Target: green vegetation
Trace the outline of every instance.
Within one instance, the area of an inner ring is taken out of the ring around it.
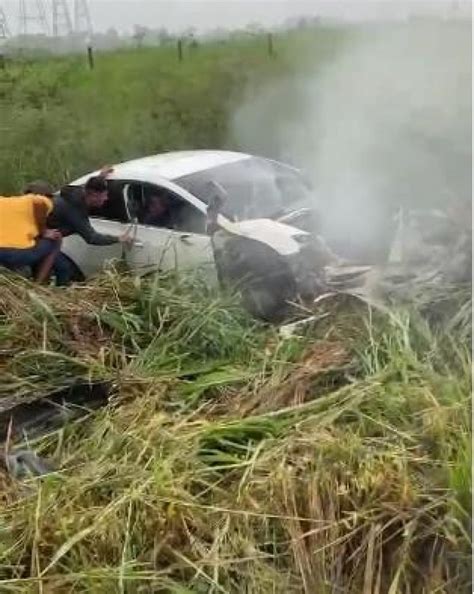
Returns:
[[[108,408],[29,443],[38,453],[56,460],[58,471],[42,479],[31,479],[22,485],[4,475],[2,491],[0,570],[2,592],[236,592],[460,593],[469,591],[470,513],[470,389],[469,316],[447,332],[439,311],[432,329],[413,311],[399,310],[387,316],[368,310],[367,304],[347,298],[330,301],[322,310],[329,314],[303,337],[282,340],[275,330],[251,322],[230,298],[215,298],[203,287],[164,278],[139,281],[110,274],[89,286],[64,291],[35,287],[10,276],[0,277],[0,326],[6,350],[2,362],[2,395],[45,391],[72,377],[108,378],[114,382],[116,394]],[[468,303],[470,292],[467,288],[445,299]]]
[[[202,45],[194,50],[187,50],[184,61],[179,63],[175,47],[156,48],[98,54],[95,71],[88,71],[85,56],[79,56],[31,61],[12,61],[6,70],[0,72],[0,186],[3,193],[19,191],[25,181],[44,177],[58,184],[105,164],[159,152],[180,149],[233,147],[229,124],[230,116],[247,90],[259,88],[271,79],[289,71],[291,63],[302,55],[316,55],[321,62],[339,46],[341,34],[321,30],[316,38],[295,36],[283,37],[276,42],[278,54],[275,60],[268,56],[265,39],[235,41],[231,43]],[[304,51],[310,42],[311,52]]]
[[[328,313],[303,335],[284,340],[275,329],[251,321],[232,296],[217,295],[199,283],[162,277],[139,280],[109,273],[85,286],[63,290],[34,286],[11,275],[0,275],[0,399],[40,396],[79,379],[111,381],[115,391],[110,406],[25,444],[57,464],[57,472],[19,482],[0,469],[0,593],[161,593],[456,594],[470,593],[471,439],[471,328],[470,287],[420,294],[412,305],[383,314],[348,296],[323,302],[316,313]],[[148,49],[97,55],[97,69],[88,72],[83,56],[13,63],[0,75],[0,193],[17,192],[25,181],[40,177],[59,183],[104,164],[164,150],[234,146],[228,119],[245,94],[294,71],[293,64],[303,56],[321,64],[344,44],[347,33],[321,30],[315,36],[283,36],[275,43],[277,58],[268,57],[264,40],[237,40],[231,43],[201,46],[179,63],[174,48]]]

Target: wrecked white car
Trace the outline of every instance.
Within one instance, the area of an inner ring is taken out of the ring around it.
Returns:
[[[103,247],[89,246],[77,235],[64,240],[63,251],[75,264],[79,276],[86,277],[101,270],[106,262],[112,259],[123,259],[130,269],[140,274],[156,270],[162,271],[198,269],[212,281],[232,284],[240,288],[245,304],[253,313],[266,318],[274,317],[286,303],[302,295],[314,295],[318,285],[319,272],[329,256],[309,231],[312,227],[311,215],[314,197],[308,184],[297,169],[281,163],[240,153],[202,150],[169,153],[118,164],[108,178],[109,199],[100,210],[92,213],[94,227],[101,233],[120,235],[132,226],[134,244],[127,250],[118,244]],[[153,218],[149,215],[157,195],[166,203],[166,216]],[[82,186],[93,173],[72,182],[71,187]],[[208,223],[212,213],[213,225]]]
[[[406,279],[415,265],[417,275],[426,268],[432,271],[441,268],[443,278],[456,282],[470,277],[470,230],[461,233],[445,214],[434,211],[401,211],[394,222],[394,232],[386,237],[388,252],[384,261],[374,268],[374,261],[356,259],[351,251],[351,262],[344,262],[333,254],[316,232],[314,193],[300,171],[282,163],[237,152],[200,150],[169,153],[117,164],[108,179],[109,199],[102,208],[92,214],[94,226],[99,232],[119,236],[132,227],[134,244],[126,250],[120,243],[105,247],[89,246],[78,235],[65,238],[63,250],[76,267],[77,280],[101,271],[108,260],[122,260],[134,273],[143,274],[154,271],[197,271],[211,282],[239,288],[245,305],[255,316],[274,321],[288,313],[288,304],[298,302],[309,303],[321,293],[367,287],[381,273]],[[166,212],[154,218],[152,204],[157,196],[166,203]],[[70,184],[74,188],[84,185],[92,173]]]

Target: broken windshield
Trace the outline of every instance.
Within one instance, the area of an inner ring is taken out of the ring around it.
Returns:
[[[302,176],[292,168],[278,163],[257,158],[248,158],[234,163],[223,165],[188,175],[175,180],[177,184],[181,186],[207,204],[213,192],[212,182],[216,182],[224,189],[227,196],[222,210],[223,214],[236,221],[258,218],[275,218],[303,206],[310,206],[311,200],[311,190]]]

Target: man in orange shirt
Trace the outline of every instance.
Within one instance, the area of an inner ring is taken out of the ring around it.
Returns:
[[[61,235],[58,231],[46,229],[46,219],[52,209],[52,188],[46,182],[33,182],[26,188],[23,196],[13,197],[0,197],[0,265],[11,270],[18,270],[24,267],[31,267],[40,283],[48,278],[54,261],[59,251]]]

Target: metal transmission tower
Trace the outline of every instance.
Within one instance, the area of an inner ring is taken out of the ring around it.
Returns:
[[[52,0],[52,10],[53,36],[57,37],[70,35],[73,29],[70,14],[65,0]]]
[[[28,0],[19,0],[20,34],[25,35],[25,36],[32,33],[41,33],[48,36],[48,25],[43,0],[37,0],[29,2]]]
[[[10,31],[8,25],[8,24],[4,10],[0,7],[0,43],[4,40],[10,37]]]
[[[91,19],[88,5],[87,0],[74,0],[74,32],[80,34],[84,34],[88,36],[92,35],[92,23]]]

